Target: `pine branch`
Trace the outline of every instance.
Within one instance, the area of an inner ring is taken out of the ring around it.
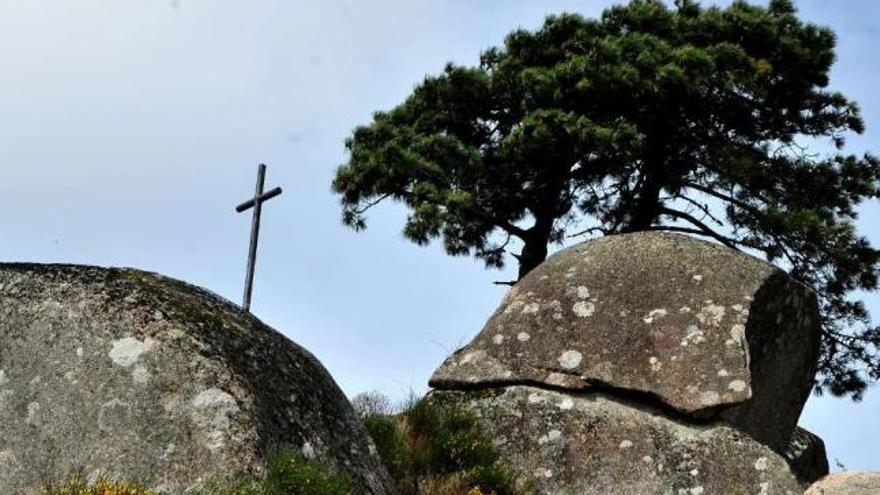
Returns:
[[[702,234],[713,238],[732,249],[739,250],[734,240],[720,234],[713,230],[698,219],[689,214],[663,206],[659,208],[660,213],[669,216],[683,220],[695,226]]]
[[[361,215],[367,212],[368,210],[377,205],[389,197],[395,194],[393,193],[386,193],[375,200],[367,203],[363,206],[356,209],[354,212],[357,215]]]

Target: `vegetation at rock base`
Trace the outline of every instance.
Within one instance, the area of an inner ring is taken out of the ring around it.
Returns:
[[[597,20],[570,14],[551,16],[537,31],[517,30],[507,36],[503,46],[484,51],[476,68],[448,64],[441,74],[428,77],[398,107],[375,114],[372,123],[356,128],[346,143],[349,160],[338,169],[332,186],[341,196],[344,223],[361,230],[367,210],[384,200],[401,201],[409,210],[403,234],[420,245],[439,238],[450,255],[473,255],[492,267],[502,267],[509,249],[518,262],[520,279],[547,257],[548,245],[570,238],[649,230],[685,232],[713,239],[730,247],[765,256],[814,289],[820,298],[824,331],[817,389],[860,398],[869,379],[880,379],[880,327],[873,326],[864,305],[850,296],[856,291],[877,289],[880,252],[855,230],[856,208],[861,201],[880,197],[880,162],[874,157],[841,154],[847,134],[865,130],[857,103],[828,88],[836,37],[831,30],[801,21],[791,0],[771,0],[766,7],[738,0],[726,7],[703,7],[693,0],[677,0],[672,7],[659,0],[636,0],[606,10]],[[823,141],[831,151],[820,153]]]
[[[365,409],[363,419],[396,483],[399,495],[525,495],[525,490],[517,488],[517,477],[501,463],[491,439],[480,433],[474,416],[460,409],[440,407],[427,400],[413,401],[398,415],[388,415]],[[188,495],[355,495],[350,476],[330,470],[318,460],[305,460],[295,454],[278,454],[271,457],[260,476],[241,476],[233,481],[206,483],[187,491]],[[41,495],[160,495],[159,491],[139,483],[102,478],[90,483],[78,475],[61,486],[44,488]],[[370,396],[387,405],[388,400],[376,392]]]
[[[316,460],[305,460],[294,454],[279,454],[271,456],[261,476],[244,476],[232,482],[210,482],[187,491],[190,495],[354,495],[350,476],[327,469],[326,465]],[[93,483],[87,483],[80,477],[76,477],[59,488],[45,488],[42,495],[159,495],[159,492],[135,483],[102,478]]]
[[[419,400],[411,399],[400,413],[391,415],[368,411],[363,416],[363,421],[395,483],[399,495],[520,495],[530,492],[518,475],[501,461],[493,440],[482,432],[474,415],[460,408],[438,404],[427,398]]]
[[[80,477],[76,476],[61,486],[56,488],[44,488],[42,491],[43,495],[159,495],[158,492],[140,485],[136,483],[124,481],[118,481],[106,478],[100,478],[92,483],[88,483]]]

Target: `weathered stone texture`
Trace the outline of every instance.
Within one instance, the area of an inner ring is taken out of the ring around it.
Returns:
[[[311,354],[230,303],[206,291],[157,275],[134,270],[60,265],[0,264],[0,493],[33,492],[44,483],[57,482],[76,472],[144,479],[175,493],[204,480],[256,469],[273,449],[293,449],[308,457],[318,457],[331,466],[351,472],[360,491],[371,494],[388,494],[389,479],[358,419],[332,378]]]
[[[477,414],[484,428],[494,437],[504,458],[523,473],[542,495],[637,495],[664,494],[679,495],[740,494],[787,495],[802,494],[802,489],[781,456],[744,434],[721,423],[696,425],[670,419],[662,413],[633,402],[625,402],[600,393],[572,393],[525,386],[510,386],[502,389],[463,392],[449,391],[433,391],[430,398],[442,404],[455,404]]]
[[[880,473],[876,472],[842,472],[828,475],[810,487],[805,493],[805,495],[873,495],[880,494]]]
[[[806,487],[828,474],[829,468],[825,446],[821,438],[805,429],[798,427],[792,436],[783,454],[802,486]]]
[[[781,452],[786,446],[810,390],[818,355],[820,332],[816,295],[780,270],[756,258],[688,236],[662,233],[636,233],[605,237],[573,246],[552,256],[515,285],[479,335],[469,345],[449,358],[434,374],[430,384],[437,389],[469,389],[519,384],[533,384],[572,390],[615,389],[648,397],[696,419],[723,416],[732,424]]]

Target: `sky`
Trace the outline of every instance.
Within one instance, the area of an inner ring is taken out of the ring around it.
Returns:
[[[250,222],[250,214],[236,214],[232,208],[252,195],[257,163],[268,163],[267,187],[282,186],[285,193],[264,206],[252,312],[318,357],[348,395],[376,389],[396,399],[427,390],[427,379],[446,356],[475,336],[506,291],[491,282],[515,278],[512,265],[504,271],[486,271],[478,260],[447,257],[439,246],[419,247],[403,239],[400,231],[406,212],[400,206],[384,205],[371,211],[366,232],[356,233],[341,225],[338,201],[329,188],[335,170],[346,158],[343,142],[356,125],[368,123],[373,112],[398,105],[426,74],[439,72],[447,61],[475,65],[481,50],[499,44],[511,29],[539,27],[546,15],[566,11],[595,16],[612,3],[605,0],[327,0],[320,2],[300,0],[172,0],[107,2],[103,0],[0,0],[0,233],[0,261],[58,262],[133,267],[163,273],[207,288],[238,303],[241,298]],[[868,132],[848,139],[848,153],[880,152],[880,57],[879,5],[873,0],[849,0],[845,3],[805,0],[797,3],[804,18],[833,28],[840,39],[830,85],[861,104]],[[800,423],[824,438],[833,467],[880,470],[880,392],[874,386],[859,405],[845,399],[811,397]],[[864,204],[858,228],[880,247],[880,204]],[[863,297],[880,320],[880,294]]]

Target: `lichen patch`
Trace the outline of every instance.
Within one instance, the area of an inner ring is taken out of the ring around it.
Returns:
[[[540,304],[536,302],[525,304],[522,310],[522,314],[533,315],[538,313],[540,309]]]
[[[731,327],[730,334],[731,339],[736,343],[741,343],[745,341],[745,326],[741,324],[736,324]]]
[[[146,347],[143,342],[133,337],[127,337],[114,341],[108,355],[113,362],[119,366],[128,367],[134,364],[145,351]]]
[[[686,329],[686,335],[682,340],[680,344],[683,348],[693,344],[694,345],[702,343],[706,341],[704,333],[697,325],[689,325]]]
[[[748,386],[745,381],[741,380],[732,380],[728,385],[728,389],[729,389],[735,392],[741,392],[745,391]]]
[[[540,437],[538,441],[539,445],[542,445],[546,443],[553,442],[559,439],[562,434],[560,430],[555,429],[548,432],[547,434]]]
[[[715,391],[705,391],[700,394],[699,401],[701,405],[708,406],[714,405],[719,403],[721,399],[720,394]]]
[[[697,315],[697,318],[701,324],[719,326],[724,317],[726,310],[724,306],[713,304],[709,301],[706,302],[710,303],[701,308]]]
[[[643,323],[650,324],[656,320],[664,317],[668,315],[668,311],[664,308],[659,308],[651,310],[643,319]]]
[[[593,315],[595,311],[595,306],[592,302],[588,301],[579,301],[573,304],[572,309],[576,316],[583,318],[589,317]]]
[[[563,317],[563,310],[562,303],[557,300],[552,300],[548,305],[548,309],[552,312],[551,317],[555,320],[561,320]]]
[[[573,350],[569,350],[562,353],[558,359],[560,366],[564,369],[569,370],[577,368],[580,364],[583,358],[582,354],[580,352]]]
[[[465,365],[477,360],[484,358],[486,356],[486,352],[482,350],[478,350],[466,353],[459,362],[460,365]]]
[[[769,466],[769,459],[766,457],[761,456],[757,459],[754,464],[754,468],[759,471],[763,471],[767,469]]]
[[[209,450],[216,450],[224,446],[224,438],[231,425],[232,421],[239,411],[238,403],[229,393],[217,388],[210,388],[201,392],[192,400],[191,405],[190,417],[194,424],[205,433],[206,439],[203,443]]]
[[[504,313],[508,314],[514,312],[521,310],[525,306],[525,302],[519,299],[515,299],[505,308]]]

